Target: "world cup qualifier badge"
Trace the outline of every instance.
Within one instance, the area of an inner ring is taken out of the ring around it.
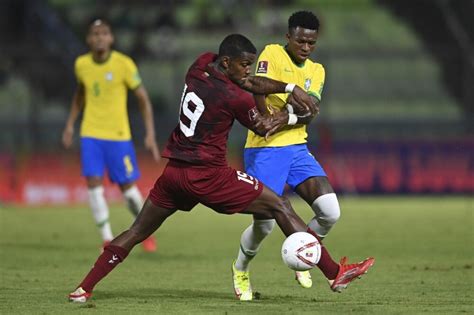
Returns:
[[[257,68],[257,73],[267,73],[268,67],[268,61],[259,61]]]
[[[248,111],[248,113],[250,121],[254,121],[256,118],[258,114],[258,111],[256,107],[253,108]]]

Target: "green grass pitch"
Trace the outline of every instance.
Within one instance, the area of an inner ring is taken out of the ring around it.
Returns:
[[[342,294],[332,293],[319,270],[313,270],[313,289],[303,289],[298,286],[291,271],[283,265],[280,255],[280,247],[284,238],[277,227],[263,245],[260,253],[253,261],[251,275],[254,291],[260,292],[260,299],[247,303],[239,302],[234,298],[230,273],[231,263],[237,253],[241,231],[250,223],[252,217],[245,215],[223,216],[199,205],[190,213],[179,212],[167,221],[155,235],[158,239],[159,249],[157,253],[145,253],[137,246],[129,258],[96,287],[93,299],[85,305],[68,303],[66,296],[90,269],[99,252],[99,237],[87,206],[77,207],[25,208],[1,206],[0,215],[0,314],[301,314],[420,314],[439,314],[474,313],[473,240],[473,197],[341,197],[342,217],[325,242],[335,260],[346,254],[352,262],[374,255],[376,263],[367,275],[351,284]],[[123,206],[113,206],[111,212],[112,226],[116,234],[131,224],[131,217]],[[307,221],[311,216],[310,208],[295,198],[293,204],[298,213]]]

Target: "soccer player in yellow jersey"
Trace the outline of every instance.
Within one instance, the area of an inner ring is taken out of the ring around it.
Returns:
[[[71,147],[74,131],[74,124],[80,112],[84,110],[80,131],[81,159],[82,175],[86,178],[89,195],[89,202],[93,216],[101,234],[105,247],[113,238],[109,218],[109,210],[105,199],[102,181],[106,168],[110,180],[119,186],[131,212],[137,216],[143,204],[143,198],[135,183],[140,175],[132,142],[127,109],[127,89],[132,90],[137,98],[146,128],[145,145],[151,152],[155,161],[159,160],[159,151],[155,138],[152,106],[136,66],[131,58],[111,48],[114,40],[110,24],[101,19],[96,19],[90,24],[86,40],[90,48],[90,52],[78,57],[75,63],[75,74],[79,85],[73,97],[70,113],[62,137],[63,145],[67,148]],[[152,251],[156,250],[155,240],[151,237],[142,243],[144,251]]]
[[[295,83],[314,98],[314,107],[311,111],[297,113],[291,104],[292,100],[288,98],[288,94],[279,94],[256,96],[256,100],[260,110],[277,111],[289,111],[287,126],[268,138],[262,137],[249,130],[244,153],[244,162],[247,173],[257,178],[279,195],[283,194],[285,184],[303,198],[313,210],[315,215],[308,225],[313,230],[323,239],[339,218],[340,210],[337,198],[322,167],[308,149],[306,143],[307,134],[306,127],[319,111],[319,104],[324,83],[325,73],[323,66],[310,60],[310,55],[315,48],[320,22],[312,12],[300,11],[291,15],[288,21],[287,45],[283,46],[276,44],[267,45],[259,56],[256,69],[256,75],[282,81]],[[254,215],[254,221],[242,234],[238,256],[233,266],[234,287],[247,292],[241,296],[248,300],[252,298],[251,287],[249,279],[249,262],[256,255],[263,239],[274,229],[275,220]],[[312,286],[310,272],[296,272],[296,278],[303,287],[308,288]]]

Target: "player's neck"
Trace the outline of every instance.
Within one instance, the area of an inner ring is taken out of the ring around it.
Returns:
[[[290,52],[287,48],[286,44],[284,48],[286,52],[294,64],[298,66],[298,67],[302,67],[303,66],[305,62],[301,62],[303,63],[297,61]]]
[[[92,51],[92,57],[95,63],[105,63],[110,57],[112,51],[111,50],[108,50],[104,51]]]

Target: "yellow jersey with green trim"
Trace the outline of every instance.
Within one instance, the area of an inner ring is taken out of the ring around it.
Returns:
[[[265,47],[258,59],[256,70],[256,76],[262,76],[288,83],[294,83],[315,97],[320,101],[325,79],[325,71],[322,65],[314,62],[308,59],[301,65],[295,64],[290,57],[283,46],[276,44],[270,44]],[[251,131],[248,132],[245,148],[264,147],[278,147],[296,144],[306,143],[307,134],[306,129],[306,125],[294,125],[292,126],[286,126],[285,128],[273,135],[267,140]],[[288,94],[271,94],[266,97],[266,103],[268,108],[273,107],[279,109],[285,108]]]
[[[98,63],[93,60],[92,53],[85,54],[78,57],[75,62],[75,74],[79,84],[83,85],[85,93],[85,105],[80,133],[81,137],[90,137],[107,140],[131,140],[131,135],[127,107],[127,89],[135,89],[141,85],[141,79],[139,73],[135,64],[131,58],[117,51],[111,51],[109,58],[102,63]]]

